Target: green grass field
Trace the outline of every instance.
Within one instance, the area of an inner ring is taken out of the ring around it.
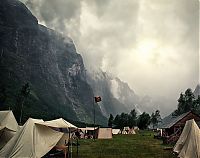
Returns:
[[[80,143],[78,157],[81,158],[174,158],[176,157],[172,154],[172,150],[163,150],[166,146],[162,145],[162,141],[153,138],[153,132],[149,132],[145,131],[147,132],[140,132],[139,134],[133,135],[116,135],[112,138],[114,139],[106,140],[99,140],[83,139],[79,140],[79,145]],[[77,156],[76,152],[76,148],[74,146],[73,151],[73,157],[76,158]]]

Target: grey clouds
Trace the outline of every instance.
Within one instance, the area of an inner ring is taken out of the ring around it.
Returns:
[[[175,109],[176,101],[180,93],[189,87],[194,88],[199,81],[199,1],[197,0],[107,0],[31,0],[24,1],[38,19],[40,23],[45,25],[72,38],[76,45],[78,51],[83,57],[87,70],[94,67],[99,67],[106,71],[110,72],[117,76],[129,84],[132,89],[141,95],[147,94],[155,98],[164,97],[168,98],[169,102],[169,110]]]

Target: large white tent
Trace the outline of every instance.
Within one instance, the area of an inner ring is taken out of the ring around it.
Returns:
[[[71,132],[78,128],[79,127],[77,127],[69,122],[63,119],[64,118],[61,118],[57,119],[49,121],[48,121],[37,123],[43,125],[50,127],[57,128],[61,128],[66,129],[68,130],[67,133],[65,129],[65,132],[62,137],[57,144],[58,145],[62,145],[68,143],[70,135],[70,131]]]
[[[46,126],[41,124],[41,123],[45,121],[36,119],[29,118],[22,128],[18,130],[14,136],[12,138],[0,151],[0,157],[14,157],[12,158],[25,157],[38,158],[43,156],[51,150],[57,143],[61,138],[63,135],[63,133],[54,130]]]
[[[112,128],[99,128],[97,134],[97,138],[100,139],[112,139]]]
[[[178,153],[178,157],[183,158],[200,158],[200,130],[193,118],[192,120],[187,121],[184,128],[182,133],[180,137],[175,146],[173,151],[177,153]]]
[[[70,133],[76,130],[77,129],[79,128],[69,122],[63,119],[64,118],[60,118],[58,119],[57,119],[49,121],[41,122],[37,124],[39,124],[44,125],[48,127],[54,127],[52,128],[63,129],[61,130],[66,129],[68,130],[66,133],[66,130],[64,131],[63,135],[59,141],[57,142],[56,147],[58,149],[60,149],[64,151],[65,155],[66,158],[66,144],[69,142],[70,142],[70,145],[68,145],[68,158],[72,152],[72,145],[71,141],[69,141],[69,137],[70,139],[71,137]]]
[[[15,118],[12,112],[13,111],[0,111],[0,149],[13,137],[15,133],[19,128],[19,127]]]

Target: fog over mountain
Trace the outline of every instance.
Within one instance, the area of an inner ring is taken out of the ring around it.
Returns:
[[[56,0],[22,0],[38,19],[40,23],[47,26],[72,38],[76,46],[78,51],[82,56],[88,72],[95,67],[100,68],[104,71],[109,72],[118,77],[123,81],[128,83],[137,95],[143,96],[148,95],[157,103],[156,107],[161,110],[164,115],[172,111],[176,108],[178,98],[180,93],[185,91],[189,87],[194,89],[199,82],[199,0],[128,0],[124,1],[112,0]]]

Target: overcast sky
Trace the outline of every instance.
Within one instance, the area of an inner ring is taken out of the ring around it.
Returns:
[[[39,22],[62,33],[67,36],[69,36],[73,39],[78,51],[83,57],[87,69],[94,67],[100,67],[105,71],[111,72],[130,85],[130,86],[137,94],[142,95],[147,94],[154,97],[159,96],[166,96],[172,100],[176,101],[179,96],[180,92],[184,92],[189,87],[194,89],[199,81],[199,4],[199,0],[30,0],[28,6],[39,20]]]

